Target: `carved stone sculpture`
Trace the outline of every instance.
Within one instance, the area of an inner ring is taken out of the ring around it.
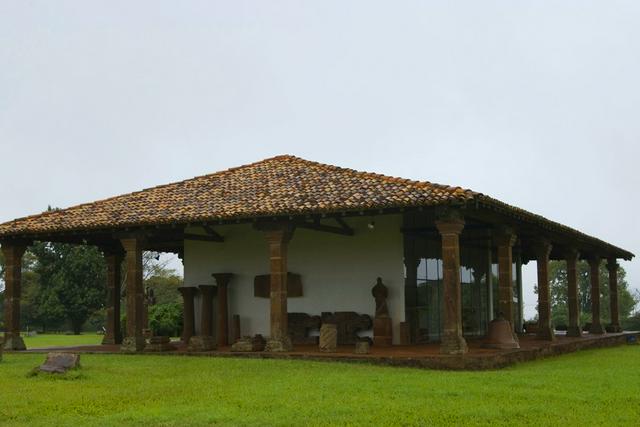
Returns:
[[[375,300],[376,306],[376,314],[374,320],[374,345],[381,346],[392,346],[392,325],[387,304],[388,290],[386,286],[382,283],[382,279],[378,276],[376,285],[372,289],[372,294]]]
[[[288,313],[288,330],[293,344],[317,344],[318,340],[318,337],[309,336],[309,332],[312,330],[316,330],[320,328],[321,322],[320,316],[314,316],[304,313]]]

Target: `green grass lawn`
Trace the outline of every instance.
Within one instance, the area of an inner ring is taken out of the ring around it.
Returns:
[[[22,336],[28,350],[29,349],[45,347],[62,346],[94,345],[100,344],[102,341],[103,335],[91,334],[72,335],[58,334],[41,334],[31,337],[24,334]]]
[[[81,355],[82,369],[68,377],[42,376],[28,377],[27,373],[45,359],[43,354],[5,354],[0,366],[0,425],[204,425],[213,424],[236,425],[318,425],[322,424],[381,425],[638,425],[640,420],[640,346],[622,346],[614,348],[586,351],[520,365],[499,371],[479,372],[447,372],[371,366],[362,364],[276,360],[260,360],[150,355]]]

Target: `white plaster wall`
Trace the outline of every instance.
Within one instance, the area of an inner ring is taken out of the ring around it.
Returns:
[[[355,236],[345,236],[297,228],[289,247],[288,271],[302,275],[303,297],[288,299],[288,311],[320,315],[324,311],[353,311],[374,317],[375,303],[370,291],[379,275],[389,290],[388,306],[393,323],[394,343],[399,343],[399,323],[404,321],[404,284],[402,235],[400,231],[402,220],[400,215],[375,216],[375,230],[369,230],[366,224],[372,220],[368,217],[349,218],[345,221],[355,229]],[[229,315],[240,314],[242,335],[252,335],[258,333],[269,336],[269,298],[257,298],[253,296],[253,282],[256,275],[269,274],[269,265],[267,245],[264,235],[248,224],[216,227],[216,231],[225,236],[225,243],[185,241],[184,267],[185,285],[215,284],[211,274],[215,272],[229,272],[235,274],[229,286]],[[196,304],[196,324],[199,329],[199,310]],[[197,227],[189,232],[198,232]]]

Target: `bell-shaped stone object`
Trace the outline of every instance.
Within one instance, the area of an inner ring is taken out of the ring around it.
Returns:
[[[487,337],[482,346],[486,348],[503,349],[515,349],[520,348],[519,344],[513,333],[510,322],[503,318],[499,317],[491,321],[489,325]]]

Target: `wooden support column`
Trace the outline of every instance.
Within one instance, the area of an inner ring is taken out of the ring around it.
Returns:
[[[4,308],[5,326],[3,350],[27,350],[20,333],[20,311],[21,291],[22,269],[22,259],[27,247],[27,244],[17,244],[13,243],[2,243],[2,251],[5,261],[5,277]]]
[[[594,334],[604,334],[605,332],[601,322],[600,303],[600,288],[599,269],[601,260],[599,256],[591,256],[589,260],[590,270],[591,292],[592,321],[589,333]]]
[[[461,295],[460,258],[459,237],[464,227],[464,220],[451,212],[446,218],[436,221],[436,226],[441,234],[442,244],[443,279],[444,317],[443,321],[444,329],[441,343],[440,352],[444,354],[465,354],[468,350],[467,343],[463,337],[462,324]]]
[[[293,347],[288,332],[287,289],[287,256],[288,244],[292,236],[293,230],[289,224],[272,224],[264,230],[269,246],[270,268],[270,297],[271,301],[270,316],[270,322],[271,334],[270,338],[267,342],[265,350],[273,352],[282,352],[291,351]]]
[[[132,237],[122,238],[121,243],[126,253],[125,257],[127,268],[126,291],[126,305],[127,321],[126,336],[123,340],[121,348],[122,352],[139,352],[143,350],[145,345],[145,339],[143,335],[143,308],[144,300],[142,255],[143,251],[143,240],[138,236]]]
[[[577,278],[577,263],[579,256],[578,250],[570,249],[565,253],[567,274],[568,292],[568,303],[569,323],[567,331],[567,336],[574,337],[582,337],[582,331],[580,323],[580,317],[579,290]]]
[[[216,326],[216,331],[217,347],[223,347],[229,345],[229,334],[228,311],[228,285],[231,279],[232,275],[231,273],[217,273],[212,275],[215,278],[217,286],[217,309],[216,313],[217,317]]]
[[[216,287],[213,285],[200,285],[199,287],[201,294],[201,319],[200,336],[213,337],[213,299],[216,293]]]
[[[619,266],[615,258],[608,258],[607,267],[609,274],[609,287],[610,309],[610,318],[611,322],[607,329],[610,332],[621,332],[622,330],[619,319],[619,307],[618,284],[618,270]]]
[[[548,268],[550,254],[552,247],[549,241],[544,240],[536,241],[533,246],[537,259],[538,295],[538,327],[537,338],[552,341],[556,338],[551,321],[551,307],[550,290]]]
[[[197,289],[198,288],[186,286],[188,287],[179,287],[178,290],[181,294],[183,299],[183,330],[181,336],[182,343],[188,344],[190,338],[195,334],[194,319],[194,299]]]
[[[513,231],[509,229],[504,229],[495,235],[495,242],[497,246],[498,266],[498,312],[503,316],[505,320],[509,321],[513,332],[515,331],[514,326],[513,293],[513,263],[512,248],[517,238]]]
[[[124,256],[122,252],[110,251],[104,250],[104,256],[107,267],[107,292],[106,315],[106,331],[101,344],[122,344],[122,337],[120,318],[121,272],[121,267]]]

